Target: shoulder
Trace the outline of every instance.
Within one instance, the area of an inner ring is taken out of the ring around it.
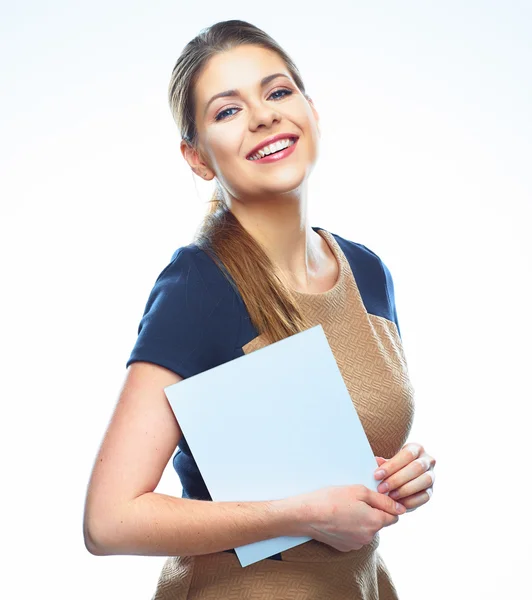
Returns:
[[[150,292],[138,328],[138,337],[125,367],[136,361],[154,362],[187,378],[232,358],[236,336],[238,332],[241,315],[233,287],[209,255],[193,243],[175,250],[168,264],[160,271]]]
[[[217,269],[210,268],[212,261],[203,250],[194,244],[190,244],[178,248],[174,251],[169,262],[162,270],[156,278],[155,285],[164,286],[170,289],[178,289],[183,286],[186,287],[191,284],[198,288],[197,291],[222,283],[217,275]]]
[[[180,247],[174,251],[170,261],[162,270],[156,278],[149,300],[162,302],[170,299],[178,301],[180,308],[186,309],[189,317],[200,316],[213,304],[219,304],[224,297],[232,295],[233,288],[218,266],[208,254],[194,244]]]
[[[169,263],[161,270],[156,279],[149,297],[146,309],[150,309],[153,303],[162,303],[166,302],[170,299],[177,299],[185,301],[186,304],[188,299],[193,300],[195,297],[203,295],[205,287],[203,280],[197,266],[195,257],[197,252],[192,246],[185,246],[177,249],[173,254]]]
[[[361,243],[350,240],[331,232],[343,251],[351,267],[357,286],[366,309],[368,313],[383,317],[395,323],[400,333],[395,302],[395,295],[392,275],[388,267],[378,254]]]
[[[393,284],[392,277],[389,269],[378,254],[361,243],[352,241],[342,237],[337,234],[331,233],[342,248],[352,267],[359,272],[360,275],[365,275],[367,280],[380,280],[384,282],[386,286]]]

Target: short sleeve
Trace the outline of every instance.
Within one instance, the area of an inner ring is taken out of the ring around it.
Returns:
[[[384,273],[387,291],[392,319],[396,326],[400,337],[401,337],[401,333],[398,321],[396,305],[394,287],[392,276],[390,271],[386,265],[383,261],[379,259]]]
[[[382,302],[378,301],[379,309],[378,315],[380,314],[391,321],[395,323],[400,339],[401,337],[401,333],[398,321],[393,280],[390,270],[378,255],[370,249],[360,243],[360,245],[364,248],[375,258],[379,265],[380,270],[382,274],[382,278],[384,285],[385,296]]]
[[[195,263],[194,250],[188,247],[182,247],[175,251],[170,262],[159,275],[149,295],[138,329],[138,336],[125,368],[134,362],[141,361],[150,362],[164,367],[186,378],[195,374],[198,370],[196,359],[202,337],[202,317],[208,309],[207,304],[209,296],[206,292],[206,286]]]

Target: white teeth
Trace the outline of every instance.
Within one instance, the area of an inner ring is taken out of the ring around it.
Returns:
[[[270,154],[281,150],[294,144],[296,140],[292,138],[293,139],[285,139],[269,145],[261,149],[255,154],[250,157],[249,160],[257,160],[265,156]]]

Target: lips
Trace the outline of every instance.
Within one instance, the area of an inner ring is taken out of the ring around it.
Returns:
[[[289,133],[281,133],[264,139],[261,143],[256,146],[246,155],[246,159],[249,159],[252,155],[256,154],[259,150],[277,141],[285,139],[292,139],[296,140],[300,137],[298,135]]]

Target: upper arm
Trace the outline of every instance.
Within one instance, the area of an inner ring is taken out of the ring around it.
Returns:
[[[85,534],[90,538],[90,531],[109,518],[126,503],[145,493],[154,491],[171,456],[183,435],[164,392],[164,388],[194,374],[197,363],[195,356],[199,336],[205,287],[194,264],[193,251],[182,247],[174,255],[171,261],[160,273],[150,293],[138,329],[138,336],[128,361],[125,379],[94,464],[88,488],[85,509],[84,526]]]
[[[180,375],[155,364],[144,362],[136,362],[129,367],[118,400],[95,461],[88,488],[85,510],[85,529],[90,528],[92,522],[101,520],[116,508],[145,493],[154,491],[172,454],[182,437],[182,433],[163,389],[182,380]]]
[[[94,531],[94,523],[111,522],[122,506],[144,493],[154,491],[171,456],[183,436],[164,391],[165,387],[179,382],[223,362],[232,354],[234,332],[237,328],[233,317],[235,302],[221,285],[209,285],[205,272],[211,263],[196,264],[194,248],[183,247],[176,252],[171,261],[158,276],[149,296],[139,325],[137,339],[126,365],[126,376],[94,465],[87,493],[84,524],[86,539],[90,540],[90,530]]]

